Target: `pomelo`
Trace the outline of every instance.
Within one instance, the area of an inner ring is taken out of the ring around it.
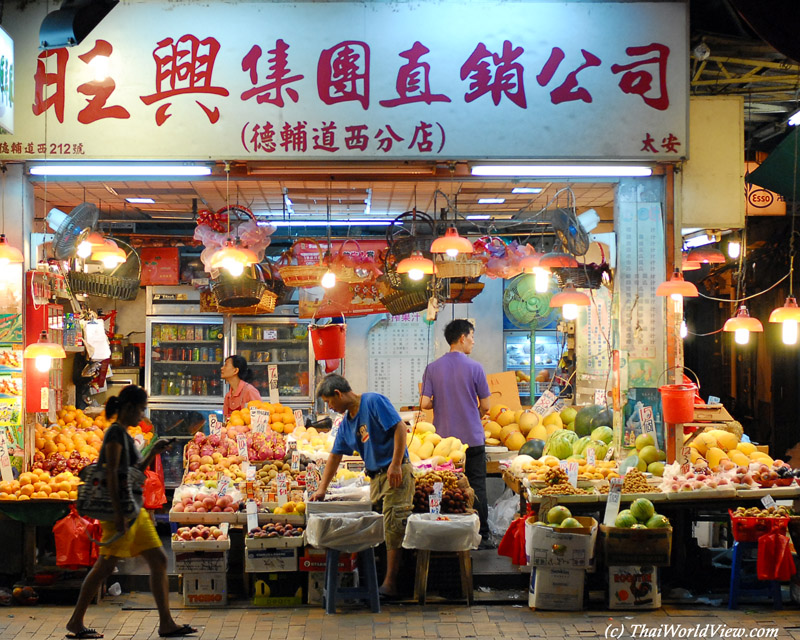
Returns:
[[[638,454],[640,459],[646,461],[644,462],[648,465],[659,460],[658,450],[655,446],[649,445],[644,447],[640,450]]]
[[[648,465],[647,471],[653,475],[659,477],[663,477],[664,467],[664,462],[660,461],[656,461]]]
[[[564,424],[574,423],[576,416],[578,412],[575,407],[569,406],[571,407],[566,407],[560,412],[560,416]]]
[[[640,451],[647,446],[655,446],[655,443],[651,434],[647,433],[648,434],[641,434],[636,437],[635,444],[636,450]]]
[[[648,527],[644,524],[640,523],[636,523],[629,528],[634,529],[647,529]]]
[[[571,512],[565,507],[561,505],[550,508],[547,514],[547,521],[552,524],[561,524],[565,520],[572,517]]]

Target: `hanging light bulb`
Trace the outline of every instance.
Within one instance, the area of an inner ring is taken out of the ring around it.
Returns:
[[[741,248],[741,243],[738,241],[730,241],[728,244],[728,255],[731,259],[735,259],[740,256]]]
[[[688,253],[687,258],[689,262],[710,263],[725,263],[726,261],[724,254],[718,249],[709,245],[694,248]]]
[[[797,344],[798,338],[798,322],[800,322],[800,309],[794,296],[788,296],[783,306],[772,311],[769,318],[769,323],[782,323],[782,340],[784,344],[789,345]]]
[[[456,227],[450,227],[446,230],[445,235],[434,240],[430,249],[431,253],[438,254],[443,253],[450,257],[456,257],[460,253],[471,254],[474,250],[472,243],[466,238],[459,235]]]
[[[435,273],[435,264],[429,259],[424,257],[420,251],[414,251],[411,256],[400,261],[397,266],[397,273],[402,274],[407,274],[409,278],[416,281],[420,280],[426,275],[431,275]]]
[[[693,270],[698,270],[702,268],[701,262],[691,261],[688,258],[688,253],[684,251],[682,254],[682,258],[681,271],[685,272]]]
[[[698,297],[699,293],[696,286],[692,283],[684,281],[683,277],[679,270],[675,269],[670,279],[661,283],[657,288],[656,295],[664,297],[669,296],[673,300],[680,301],[685,297]]]
[[[543,254],[539,253],[534,253],[533,255],[522,258],[519,262],[519,267],[523,273],[529,273],[534,275],[534,288],[537,293],[544,293],[548,291],[551,283],[551,274],[550,270],[540,265]]]
[[[99,248],[105,243],[105,239],[99,232],[90,232],[84,240],[79,243],[77,249],[77,256],[84,259],[89,258],[94,250]]]
[[[91,260],[101,262],[107,270],[123,263],[127,260],[127,254],[112,239],[105,239],[102,245],[93,250],[91,256]]]
[[[680,327],[680,337],[685,340],[688,335],[688,328],[685,319],[682,319]]]
[[[243,274],[245,267],[257,263],[258,259],[255,253],[241,245],[239,240],[236,244],[229,238],[221,249],[214,253],[210,262],[211,269],[224,269],[232,276],[237,277]]]
[[[328,269],[322,278],[320,283],[322,287],[328,289],[333,288],[336,284],[336,276],[332,270]]]
[[[723,328],[724,332],[733,332],[735,343],[743,345],[749,342],[750,332],[763,332],[763,326],[759,320],[750,316],[745,305],[741,304],[735,315],[727,320]]]
[[[550,269],[553,268],[575,268],[579,266],[577,260],[572,256],[566,253],[557,251],[544,254],[540,259],[539,266]]]
[[[24,258],[21,251],[12,246],[8,241],[5,234],[0,234],[0,268],[5,268],[11,264],[20,264],[24,262]]]
[[[47,333],[44,329],[41,333],[38,341],[27,346],[22,354],[25,359],[33,359],[35,368],[41,372],[46,372],[50,370],[53,358],[66,358],[66,354],[62,346],[59,344],[48,341]]]
[[[552,297],[549,303],[549,307],[561,307],[563,317],[567,320],[575,320],[578,316],[578,306],[590,306],[590,300],[587,295],[577,291],[569,281],[567,286],[559,293]]]

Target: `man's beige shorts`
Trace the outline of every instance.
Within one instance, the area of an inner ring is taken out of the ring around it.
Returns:
[[[373,506],[383,500],[382,512],[384,516],[385,539],[387,548],[392,550],[401,548],[408,517],[411,513],[415,486],[412,469],[412,464],[402,464],[402,483],[400,487],[390,488],[387,472],[383,472],[371,479],[370,488],[370,496]]]

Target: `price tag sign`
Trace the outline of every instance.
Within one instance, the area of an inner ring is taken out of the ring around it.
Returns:
[[[40,406],[43,411],[48,411],[49,407],[49,391],[47,387],[42,387],[40,393]],[[52,422],[56,420],[48,415],[48,419]]]
[[[279,404],[278,379],[278,366],[273,364],[267,366],[268,372],[269,391],[270,401],[273,404]]]
[[[560,466],[567,474],[569,483],[574,487],[577,487],[578,463],[576,462],[560,461]]]
[[[275,329],[268,329],[263,331],[263,339],[266,340],[277,340],[277,330]]]
[[[658,443],[655,423],[652,408],[648,406],[644,406],[639,409],[639,416],[643,434],[649,434],[652,436],[654,443]]]
[[[310,495],[316,492],[318,488],[320,476],[319,477],[318,471],[315,463],[309,463],[307,467],[306,476],[306,485],[308,494]]]
[[[769,495],[765,495],[767,496],[762,497],[761,502],[765,509],[769,509],[777,506],[775,500]]]
[[[255,500],[255,491],[254,482],[250,481],[251,482],[245,482],[245,497],[249,500]]]
[[[220,478],[218,484],[218,496],[222,496],[226,495],[228,488],[230,484],[230,477],[223,474]]]
[[[265,409],[255,408],[250,408],[251,424],[251,428],[254,433],[266,433],[269,428],[270,420],[270,411]]]
[[[9,482],[13,481],[13,473],[8,450],[8,444],[5,432],[0,435],[0,476],[4,482]]]
[[[606,390],[602,389],[596,389],[594,392],[594,404],[596,405],[607,406],[607,394]]]
[[[247,525],[247,530],[250,531],[258,527],[258,519],[257,506],[254,500],[248,499],[246,503]]]
[[[607,526],[614,526],[615,521],[618,516],[621,498],[621,493],[623,481],[622,478],[611,478],[609,481],[609,490],[604,517],[604,524]]]
[[[587,465],[596,465],[596,453],[595,449],[591,447],[587,449],[586,454]]]
[[[557,506],[558,500],[556,496],[547,495],[542,497],[539,507],[538,518],[541,521],[547,522],[547,514],[553,507]]]
[[[246,436],[243,434],[238,434],[236,438],[237,446],[238,450],[238,454],[244,461],[249,461],[247,442]]]
[[[299,471],[300,467],[300,453],[296,449],[291,452],[291,469],[294,471]]]
[[[256,467],[248,462],[244,462],[243,466],[245,473],[245,477],[246,481],[250,481],[251,482],[255,480],[256,472]]]
[[[708,399],[707,404],[710,405],[720,404],[722,400],[718,397],[714,396],[709,396]]]
[[[433,493],[429,497],[429,503],[430,513],[437,515],[441,513],[441,504],[443,487],[443,483],[439,482],[435,482],[433,488]]]
[[[330,437],[335,440],[337,436],[338,432],[343,420],[343,415],[337,415],[332,422],[332,427],[330,431]]]
[[[604,458],[604,461],[609,461],[613,459],[615,451],[614,447],[609,447],[607,452]]]
[[[550,413],[550,409],[556,400],[556,396],[551,391],[547,391],[542,394],[533,407],[533,411],[541,417],[543,417]]]
[[[285,473],[280,473],[276,475],[277,487],[277,499],[279,506],[283,506],[288,500],[288,482],[287,477]]]
[[[209,435],[221,435],[223,425],[219,420],[216,414],[212,412],[208,415],[209,429]]]
[[[566,403],[561,399],[560,398],[556,400],[556,401],[552,406],[554,412],[558,412],[559,413],[566,407]]]
[[[298,409],[294,410],[295,427],[298,428],[304,426],[305,423],[302,411],[303,410]]]

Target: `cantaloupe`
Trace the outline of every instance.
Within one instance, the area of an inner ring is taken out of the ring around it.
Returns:
[[[501,434],[502,426],[494,421],[490,421],[485,425],[485,430],[489,432],[492,438],[499,439]]]
[[[751,461],[755,461],[760,462],[769,466],[772,466],[774,461],[770,456],[762,452],[758,451],[755,451],[749,456]]]
[[[501,444],[500,440],[496,438],[487,438],[485,442],[487,446],[497,446]]]
[[[514,411],[514,422],[520,423],[519,422],[519,420],[525,411],[524,409],[521,409]]]
[[[526,436],[527,440],[531,440],[535,439],[546,440],[548,435],[548,431],[546,427],[540,424],[538,424],[530,429]]]
[[[427,433],[424,438],[424,442],[431,442],[434,446],[434,447],[438,445],[442,440],[441,435],[434,433]]]
[[[418,421],[415,426],[414,429],[419,432],[423,432],[434,433],[435,431],[435,427],[432,423],[425,421]]]
[[[525,438],[519,431],[513,432],[504,440],[504,444],[509,450],[514,451],[518,451],[526,442]]]
[[[538,425],[539,425],[539,416],[535,412],[528,410],[523,410],[520,416],[518,417],[517,422],[520,426],[520,432],[527,436],[531,429]]]
[[[504,442],[510,434],[516,432],[520,433],[519,425],[516,423],[511,423],[511,424],[504,426],[501,431],[500,436],[500,440]]]
[[[509,408],[505,405],[501,404],[495,404],[489,409],[488,414],[490,420],[495,421],[500,412]]]
[[[499,413],[496,418],[496,422],[502,426],[500,427],[504,427],[513,423],[515,423],[515,415],[513,411],[507,410]]]

